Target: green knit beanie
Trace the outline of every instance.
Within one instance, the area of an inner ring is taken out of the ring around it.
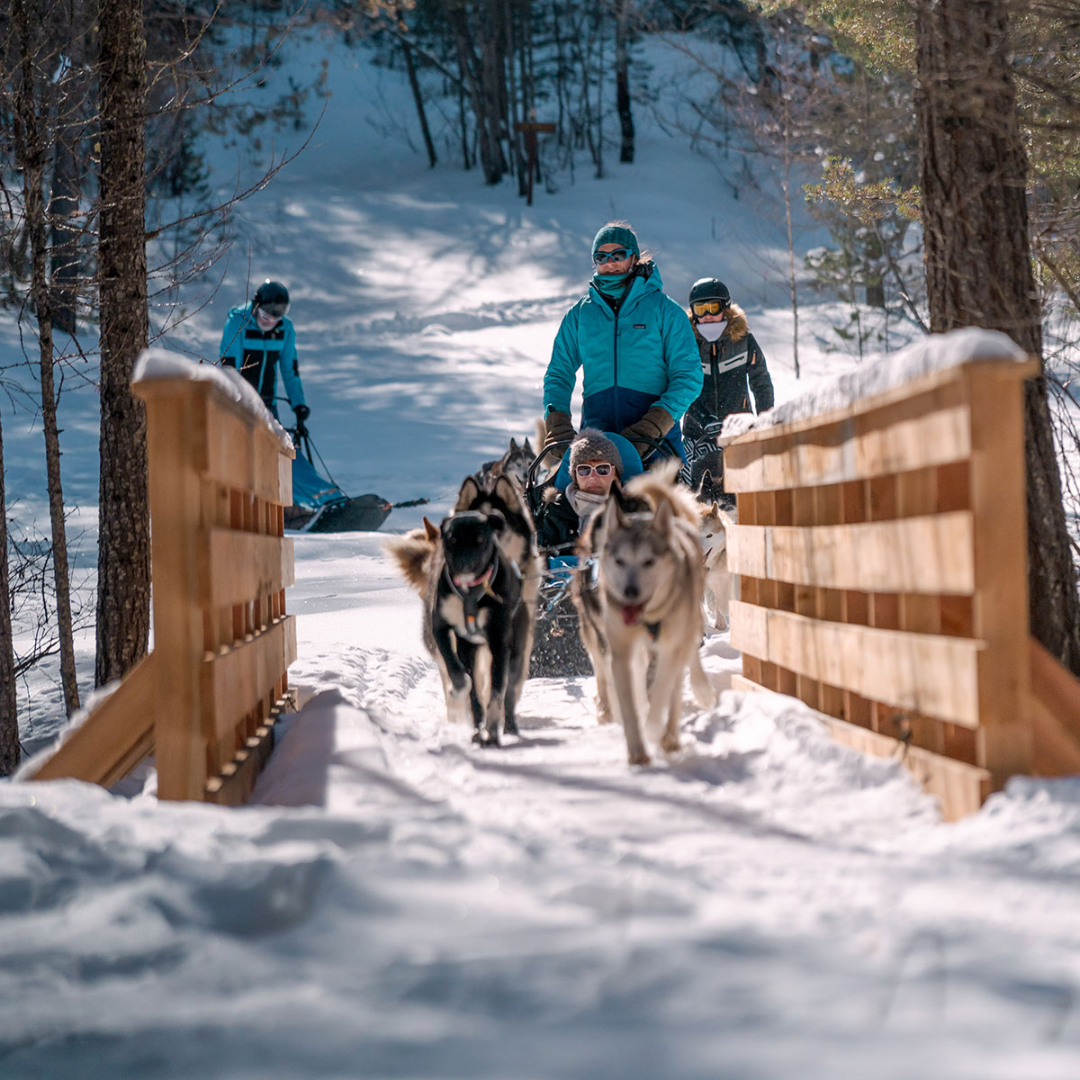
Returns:
[[[592,243],[592,253],[595,254],[600,246],[611,243],[618,244],[630,251],[634,255],[640,255],[640,250],[637,238],[633,230],[625,226],[610,224],[601,228],[596,234]]]

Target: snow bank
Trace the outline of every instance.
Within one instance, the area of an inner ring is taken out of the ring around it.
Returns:
[[[211,383],[227,398],[260,423],[265,424],[280,442],[292,449],[291,438],[283,427],[266,409],[259,394],[235,369],[196,361],[163,349],[147,349],[139,356],[134,369],[132,383],[166,380],[187,380]]]
[[[1004,361],[1024,362],[1028,355],[1004,333],[976,328],[964,328],[941,334],[932,334],[886,358],[823,381],[813,389],[777,406],[755,418],[749,414],[736,414],[726,419],[721,437],[727,441],[752,430],[760,430],[813,417],[851,406],[856,402],[894,389],[922,376],[966,364]]]

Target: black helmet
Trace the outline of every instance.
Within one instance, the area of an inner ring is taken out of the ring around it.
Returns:
[[[258,288],[254,296],[254,306],[260,308],[269,315],[276,318],[280,318],[284,316],[288,309],[290,301],[289,294],[285,286],[279,282],[268,279]]]
[[[695,305],[711,302],[719,302],[721,309],[729,307],[731,300],[730,291],[724,283],[715,278],[703,278],[696,281],[691,288],[689,296],[689,303],[694,316],[709,313],[705,311],[694,311]],[[719,314],[718,310],[712,314]]]

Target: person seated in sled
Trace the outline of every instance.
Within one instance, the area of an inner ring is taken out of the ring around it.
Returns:
[[[689,292],[690,318],[700,358],[703,380],[702,392],[689,407],[683,419],[683,440],[691,463],[690,484],[697,491],[707,471],[712,479],[712,490],[701,492],[706,499],[721,497],[722,453],[715,442],[724,418],[733,413],[750,412],[761,413],[774,405],[773,385],[762,350],[750,330],[743,308],[732,302],[727,285],[715,278],[703,278],[696,281]]]
[[[656,452],[651,441],[665,441],[685,462],[679,420],[701,391],[702,374],[693,332],[680,305],[663,293],[660,272],[651,257],[641,251],[636,234],[626,222],[610,222],[598,231],[591,246],[594,271],[587,293],[563,317],[544,379],[545,450],[552,451],[575,436],[570,410],[579,367],[583,372],[583,402],[581,427],[617,433],[629,440],[645,461]]]
[[[535,515],[538,543],[541,548],[555,550],[564,555],[573,555],[573,546],[586,520],[604,506],[614,482],[623,479],[623,459],[614,442],[596,429],[584,429],[575,438],[568,452],[568,469],[569,481],[561,490],[558,479],[544,491],[543,499]]]
[[[295,330],[292,322],[286,315],[289,308],[289,295],[285,286],[279,282],[267,279],[257,290],[251,302],[230,310],[223,336],[220,352],[220,365],[235,368],[256,390],[275,419],[279,419],[276,401],[277,373],[280,369],[288,401],[295,414],[298,429],[302,429],[311,412],[306,403],[298,365]]]

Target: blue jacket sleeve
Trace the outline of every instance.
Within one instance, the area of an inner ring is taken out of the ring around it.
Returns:
[[[667,388],[655,404],[664,408],[678,424],[685,412],[701,393],[703,376],[698,348],[689,319],[676,302],[665,296],[666,302],[663,312],[663,339],[664,357],[668,378]]]
[[[570,414],[571,400],[576,382],[576,373],[582,362],[577,341],[578,305],[574,305],[563,318],[553,346],[552,354],[544,379],[544,415],[552,409]]]
[[[306,403],[298,366],[298,355],[296,347],[296,338],[294,326],[290,321],[286,326],[279,363],[281,373],[286,393],[291,407],[295,407]]]
[[[239,370],[242,365],[244,329],[244,309],[232,309],[229,314],[223,334],[219,355],[220,362],[224,366],[229,366]]]

